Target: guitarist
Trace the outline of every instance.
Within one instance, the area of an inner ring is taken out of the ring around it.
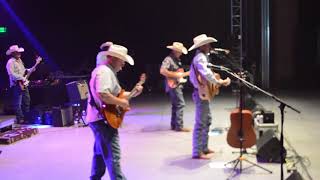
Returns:
[[[117,77],[117,73],[122,70],[126,62],[133,66],[134,60],[127,53],[128,49],[122,46],[113,44],[109,48],[104,57],[100,56],[103,60],[97,58],[98,64],[91,74],[90,84],[90,95],[88,99],[87,113],[86,120],[93,132],[95,140],[91,174],[91,179],[100,179],[105,174],[106,168],[108,168],[110,179],[126,179],[121,170],[120,163],[120,150],[118,130],[111,127],[103,117],[100,112],[102,104],[112,104],[117,105],[125,109],[129,109],[129,103],[127,99],[117,97],[121,90]],[[137,92],[136,96],[140,94],[143,88],[140,84],[134,88]],[[125,96],[129,96],[129,92],[125,92]]]
[[[182,67],[180,56],[183,54],[187,54],[187,50],[182,43],[178,42],[174,42],[173,45],[167,46],[167,48],[171,49],[171,53],[163,60],[160,70],[161,74],[166,77],[166,92],[169,94],[172,106],[171,123],[171,129],[180,132],[190,132],[190,129],[183,127],[183,111],[185,104],[182,88],[183,89],[182,83],[178,81],[189,75],[189,72],[178,72]]]
[[[29,92],[28,87],[21,88],[21,87],[18,82],[26,82],[27,78],[24,76],[26,72],[30,73],[34,71],[36,69],[34,68],[26,69],[23,62],[21,58],[21,53],[24,52],[24,48],[20,47],[17,46],[19,45],[13,45],[6,51],[6,55],[11,56],[6,65],[6,68],[8,73],[10,84],[10,86],[13,92],[13,104],[15,111],[16,116],[16,120],[18,124],[22,124],[26,123],[25,120],[25,116],[30,110],[30,96]]]
[[[191,65],[190,69],[190,80],[194,87],[193,100],[196,105],[195,123],[193,133],[193,144],[192,157],[195,159],[210,159],[214,151],[208,148],[208,134],[212,119],[210,104],[210,99],[205,99],[200,96],[199,89],[204,83],[206,87],[209,84],[205,82],[212,83],[218,85],[226,85],[230,84],[230,79],[221,80],[217,78],[212,70],[207,67],[209,61],[208,54],[210,51],[211,47],[210,43],[217,42],[215,38],[211,37],[207,37],[207,35],[203,34],[198,36],[193,39],[194,44],[189,48],[189,52],[190,51],[197,48],[197,51]]]

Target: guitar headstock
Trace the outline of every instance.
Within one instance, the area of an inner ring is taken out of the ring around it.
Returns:
[[[36,64],[38,64],[43,60],[41,56],[38,56],[35,61],[36,61]]]
[[[147,78],[147,77],[146,73],[142,73],[140,76],[138,84],[140,85],[144,84]]]

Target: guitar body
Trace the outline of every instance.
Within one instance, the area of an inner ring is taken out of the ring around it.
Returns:
[[[179,84],[187,82],[187,79],[186,79],[182,77],[183,78],[177,78],[179,79],[173,78],[167,78],[167,85],[171,88],[176,88]],[[183,74],[184,70],[183,68],[179,68],[176,72],[182,72]]]
[[[103,105],[100,111],[101,111],[101,113],[106,120],[107,122],[112,128],[116,129],[120,127],[123,121],[124,116],[128,109],[125,109],[117,105],[109,104],[103,104]],[[129,94],[128,97],[125,97],[125,91],[123,88],[118,95],[117,97],[123,99],[127,98],[128,100],[135,96],[135,95],[136,92],[134,88]],[[139,85],[143,85],[145,82],[146,78],[146,74],[144,73],[142,73],[140,77],[140,81],[136,84]]]
[[[123,121],[124,116],[127,111],[128,110],[125,110],[119,106],[111,104],[104,104],[102,109],[100,110],[103,112],[101,112],[104,117],[109,125],[115,129],[119,128],[121,125]],[[120,98],[124,98],[124,92],[126,92],[122,89],[118,96]]]
[[[22,91],[26,90],[26,87],[23,81],[22,80],[18,80],[17,82],[19,86]]]
[[[198,78],[200,83],[199,84],[198,90],[200,99],[205,100],[209,100],[209,101],[213,99],[215,95],[218,95],[219,93],[219,89],[221,85],[216,85],[211,83],[207,81],[199,75],[199,77]],[[220,74],[216,73],[215,74],[216,79],[221,79]]]
[[[256,144],[256,136],[254,131],[252,122],[253,118],[252,112],[248,110],[242,110],[242,129],[243,139],[242,148],[247,148],[251,147]],[[241,125],[240,118],[241,118],[240,109],[236,109],[231,112],[230,118],[231,122],[231,126],[228,132],[227,137],[227,141],[230,146],[236,148],[240,148],[240,129]]]

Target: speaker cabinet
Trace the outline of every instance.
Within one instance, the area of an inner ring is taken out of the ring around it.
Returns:
[[[78,103],[82,101],[87,99],[88,95],[88,85],[86,81],[75,81],[71,82],[66,84],[66,85],[69,98],[69,102],[74,103]]]
[[[52,125],[55,127],[59,127],[70,126],[74,124],[73,117],[72,105],[67,107],[62,107],[64,108],[58,107],[53,107],[52,110]]]
[[[276,136],[274,131],[272,130],[268,130],[264,133],[263,133],[262,137],[258,139],[256,144],[257,148],[257,161],[260,162],[265,162],[280,163],[280,156],[281,144],[277,137]],[[286,151],[284,148],[283,157],[283,163],[285,160],[286,155]]]

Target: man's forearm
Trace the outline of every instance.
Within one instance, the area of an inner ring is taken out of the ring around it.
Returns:
[[[99,98],[106,104],[111,104],[120,105],[121,103],[121,99],[115,96],[110,93],[99,93]]]

